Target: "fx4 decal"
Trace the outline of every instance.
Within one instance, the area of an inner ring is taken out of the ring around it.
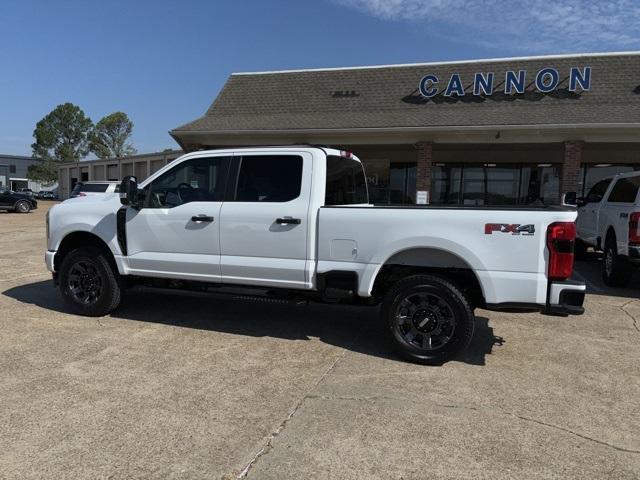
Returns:
[[[509,233],[513,235],[534,235],[535,231],[535,226],[532,224],[523,225],[519,224],[509,224],[487,223],[485,226],[485,234],[489,235],[495,232],[505,233]]]

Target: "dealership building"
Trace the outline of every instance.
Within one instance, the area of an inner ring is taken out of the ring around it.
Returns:
[[[232,74],[204,116],[169,132],[185,151],[232,146],[299,144],[330,145],[353,151],[365,164],[372,200],[377,203],[418,203],[473,205],[521,205],[558,203],[563,192],[576,191],[582,195],[596,180],[617,172],[640,169],[640,52],[551,56],[383,66],[282,71]]]

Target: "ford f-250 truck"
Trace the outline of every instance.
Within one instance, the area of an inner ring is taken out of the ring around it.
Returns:
[[[507,207],[370,206],[363,164],[351,153],[327,148],[294,146],[201,151],[181,156],[138,185],[134,177],[124,178],[118,195],[68,200],[52,208],[47,217],[48,244],[45,261],[69,307],[82,315],[103,316],[118,307],[123,289],[140,284],[154,287],[195,289],[206,293],[252,288],[269,301],[309,300],[379,305],[393,345],[408,360],[425,363],[442,363],[467,346],[474,332],[474,308],[540,311],[549,314],[582,314],[585,285],[572,280],[576,208],[560,207],[511,208]]]
[[[576,255],[584,255],[587,247],[591,246],[598,250],[603,250],[602,274],[604,282],[611,286],[624,286],[628,284],[633,272],[633,266],[640,265],[640,172],[629,172],[601,180],[593,185],[586,197],[578,199]]]

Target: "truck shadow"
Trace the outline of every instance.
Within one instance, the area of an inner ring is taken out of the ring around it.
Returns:
[[[170,295],[144,291],[135,291],[135,297],[128,291],[119,308],[111,314],[111,318],[168,325],[172,326],[255,337],[270,337],[291,340],[308,340],[316,338],[325,343],[363,354],[389,359],[399,360],[387,343],[386,331],[379,319],[379,308],[367,307],[315,304],[296,306],[243,301],[224,298],[196,298],[182,294]],[[58,292],[50,280],[22,285],[5,290],[2,294],[23,303],[34,305],[46,310],[68,313]],[[473,365],[485,365],[486,355],[491,354],[494,346],[503,344],[503,339],[495,336],[487,318],[476,316],[476,329],[471,346],[456,360]]]

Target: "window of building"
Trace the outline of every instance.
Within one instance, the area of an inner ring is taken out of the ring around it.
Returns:
[[[88,172],[82,172],[81,175],[81,181],[84,182],[88,181],[89,177],[89,176]]]
[[[334,156],[327,156],[327,163],[325,205],[337,205],[364,204],[368,203],[367,186],[364,170],[360,162],[350,159]]]
[[[634,203],[637,196],[639,185],[640,187],[640,178],[636,177],[632,177],[630,178],[621,178],[617,180],[610,193],[607,202],[623,203]]]
[[[432,171],[432,182],[431,203],[436,204],[473,205],[521,205],[554,204],[559,203],[560,166],[552,164],[436,164]]]
[[[236,201],[249,202],[285,202],[290,201],[298,197],[301,191],[303,160],[301,156],[293,155],[263,155],[261,156],[246,156],[242,157],[236,192]]]
[[[16,165],[13,165],[13,164],[9,166],[9,173],[14,173],[15,175],[16,171]]]
[[[226,174],[230,160],[229,157],[213,157],[211,158],[198,158],[182,162],[153,181],[145,189],[145,206],[149,208],[171,208],[195,201],[204,202],[223,201],[226,178]]]

